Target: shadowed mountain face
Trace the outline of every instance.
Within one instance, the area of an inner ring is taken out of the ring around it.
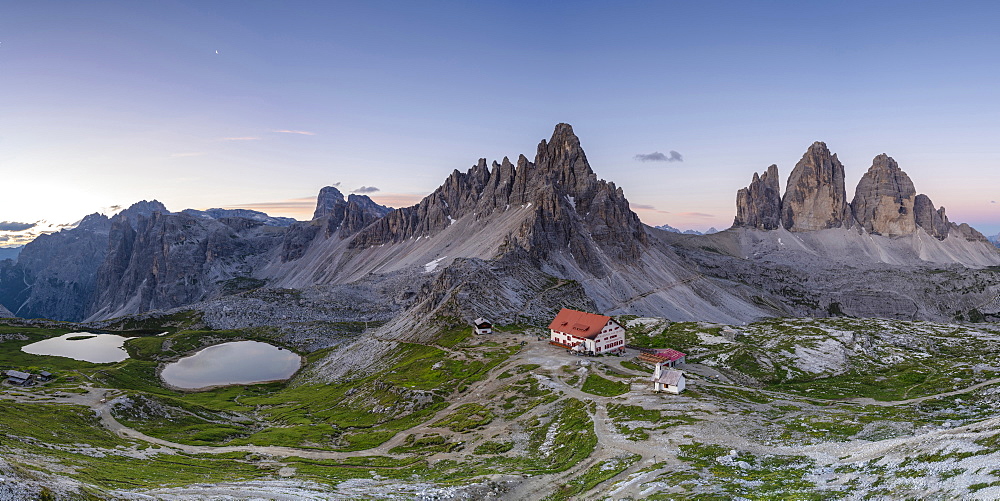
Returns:
[[[762,176],[754,175],[751,184],[746,188],[739,190],[737,197],[737,214],[732,226],[755,228],[765,230],[774,230],[781,226],[781,201],[777,165],[770,165]]]
[[[82,319],[85,313],[87,300],[93,293],[97,276],[97,270],[106,255],[110,223],[107,217],[99,214],[93,214],[86,217],[73,229],[40,236],[25,246],[16,263],[9,261],[0,262],[0,302],[15,315],[27,318]]]
[[[415,206],[394,211],[360,232],[351,242],[352,249],[363,249],[423,236],[428,237],[439,233],[460,219],[467,217],[482,221],[515,207],[529,209],[518,230],[506,236],[505,249],[516,246],[526,250],[529,256],[539,261],[546,260],[554,249],[570,249],[575,263],[590,274],[601,277],[609,272],[597,254],[604,254],[615,260],[637,260],[648,243],[642,223],[630,209],[622,191],[612,183],[597,179],[577,138],[569,124],[558,124],[550,140],[539,143],[534,163],[520,156],[516,167],[506,158],[488,168],[484,158],[467,172],[454,171],[441,187]],[[587,234],[591,238],[577,238]]]

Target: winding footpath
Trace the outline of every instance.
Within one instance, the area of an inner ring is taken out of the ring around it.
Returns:
[[[106,429],[121,437],[151,444],[173,451],[189,454],[251,453],[279,457],[297,457],[318,460],[338,461],[365,455],[392,457],[398,459],[413,458],[410,454],[393,454],[388,451],[402,444],[408,435],[441,431],[434,424],[465,403],[481,403],[509,383],[497,377],[506,369],[545,358],[550,368],[565,366],[571,359],[552,353],[545,344],[531,342],[506,362],[495,368],[469,391],[452,399],[450,404],[416,426],[400,432],[379,446],[359,451],[337,451],[279,446],[240,445],[236,446],[204,446],[183,444],[150,436],[124,425],[113,416],[111,400],[120,393],[111,389],[87,387],[84,393],[54,391],[47,393],[11,390],[0,394],[0,398],[23,403],[77,405],[92,409]],[[621,472],[580,495],[583,499],[606,493],[607,485],[615,485],[614,496],[641,496],[639,488],[642,483],[682,463],[675,455],[671,455],[663,445],[626,440],[615,428],[614,421],[608,416],[607,405],[616,397],[604,397],[586,393],[566,381],[557,372],[551,371],[545,377],[553,381],[551,387],[562,396],[596,404],[595,408],[588,410],[598,441],[594,451],[585,459],[564,472],[523,478],[506,497],[513,499],[549,490],[605,461],[625,455],[639,455],[639,459]],[[799,395],[713,382],[693,377],[690,385],[728,388],[765,394],[774,398],[860,405],[889,406],[910,405],[933,399],[969,393],[990,385],[1000,384],[1000,377],[959,389],[910,399],[891,401],[879,401],[869,398],[826,400]],[[903,437],[846,448],[844,443],[835,444],[842,453],[849,453],[852,461],[874,457],[915,438]],[[967,434],[974,437],[1000,423],[1000,418],[992,418],[958,428],[931,432],[924,436]],[[651,374],[622,366],[619,359],[591,360],[593,365],[601,365],[622,377],[639,376],[646,378]],[[509,432],[510,422],[500,421],[476,432],[492,438]],[[524,416],[539,416],[550,411],[560,400],[532,408]],[[425,460],[461,459],[462,453],[442,452],[426,456]],[[820,455],[826,445],[797,447],[798,454],[812,449]],[[787,447],[768,447],[774,453],[787,453]],[[371,469],[402,468],[407,466],[366,467]]]

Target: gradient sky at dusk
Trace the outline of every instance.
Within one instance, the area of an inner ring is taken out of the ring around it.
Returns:
[[[203,0],[190,2],[9,2],[0,8],[0,164],[4,189],[0,202],[0,231],[6,223],[71,223],[86,214],[155,197],[170,208],[248,207],[307,220],[320,187],[340,182],[343,192],[374,186],[373,199],[392,206],[411,205],[437,187],[453,169],[468,169],[479,157],[529,156],[558,122],[572,123],[597,174],[620,185],[643,222],[701,229],[731,225],[736,191],[771,163],[778,163],[782,183],[811,142],[824,140],[847,166],[848,197],[875,155],[886,151],[952,220],[969,222],[987,234],[1000,233],[1000,84],[1000,3],[896,2],[224,2]],[[683,161],[639,161],[636,155],[673,152]]]

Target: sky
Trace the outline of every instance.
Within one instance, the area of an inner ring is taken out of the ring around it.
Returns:
[[[968,222],[988,235],[1000,232],[1000,84],[1000,2],[626,2],[257,2],[251,1],[59,2],[39,1],[0,4],[0,245],[11,245],[44,228],[46,232],[95,212],[111,213],[136,201],[158,199],[170,209],[253,208],[273,215],[309,219],[319,189],[330,184],[395,207],[412,205],[438,187],[453,169],[469,169],[479,158],[530,157],[559,121],[572,124],[598,177],[616,182],[644,223],[688,229],[727,228],[735,215],[735,192],[773,162],[783,182],[812,141],[825,141],[846,166],[848,197],[876,154],[888,153],[953,221]]]

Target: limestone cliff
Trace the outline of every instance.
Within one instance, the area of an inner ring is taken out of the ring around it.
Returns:
[[[916,226],[922,228],[929,234],[939,240],[944,240],[949,234],[951,225],[950,224],[944,208],[935,209],[934,204],[927,195],[921,194],[915,197],[913,209],[915,222]]]
[[[853,226],[853,216],[846,200],[844,168],[835,154],[831,154],[824,142],[814,142],[793,169],[786,184],[786,192],[781,203],[781,218],[784,228],[790,231],[809,231]]]
[[[120,214],[112,218],[108,240],[108,253],[98,269],[95,293],[87,305],[87,318],[102,318],[157,309],[167,309],[199,301],[223,293],[230,280],[250,277],[255,266],[265,259],[271,250],[280,244],[284,230],[251,219],[239,218],[208,219],[185,214],[153,213],[136,217],[134,222]]]
[[[777,165],[772,165],[760,176],[755,172],[751,184],[737,193],[737,214],[734,221],[733,226],[754,228],[764,230],[773,230],[781,227],[781,199],[778,176]]]
[[[911,180],[899,167],[895,160],[883,153],[875,157],[872,165],[859,182],[851,206],[856,220],[868,233],[887,236],[909,235],[915,232],[917,227],[914,215],[914,207],[916,191]]]
[[[608,272],[598,255],[608,256],[614,260],[638,259],[648,240],[638,216],[630,210],[622,190],[612,183],[598,179],[589,164],[578,139],[569,124],[558,124],[549,141],[541,140],[533,163],[520,155],[516,167],[506,158],[488,168],[484,158],[466,172],[454,171],[439,188],[415,206],[396,210],[360,232],[351,242],[352,249],[363,249],[416,237],[431,236],[443,230],[459,219],[468,216],[481,220],[495,213],[507,211],[516,206],[531,209],[531,217],[525,220],[519,230],[508,237],[506,249],[523,248],[532,259],[545,261],[554,250],[568,249],[577,266],[596,276],[605,276]]]

